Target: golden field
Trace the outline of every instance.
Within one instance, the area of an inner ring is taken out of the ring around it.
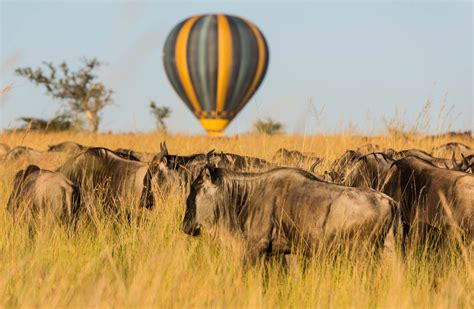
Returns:
[[[60,225],[43,227],[31,238],[27,226],[13,225],[10,214],[5,209],[15,172],[32,162],[43,168],[54,169],[62,163],[63,158],[58,158],[29,162],[0,162],[0,307],[226,307],[263,308],[282,307],[307,308],[321,307],[434,308],[474,308],[474,278],[471,270],[474,265],[472,250],[463,255],[450,246],[433,258],[430,252],[410,255],[405,262],[401,260],[398,253],[386,254],[377,263],[368,257],[331,260],[320,258],[312,259],[304,272],[301,262],[294,263],[286,273],[272,263],[265,271],[261,265],[244,271],[241,266],[238,254],[205,237],[193,238],[181,233],[180,227],[185,205],[183,195],[177,191],[165,197],[159,195],[157,207],[132,222],[111,222],[105,217],[93,222],[82,222],[76,232],[70,236]],[[316,169],[320,174],[347,149],[355,149],[364,144],[371,143],[398,150],[414,148],[430,151],[435,146],[454,141],[474,147],[474,141],[467,137],[426,137],[410,134],[406,135],[356,136],[346,134],[305,136],[291,135],[277,135],[273,136],[247,135],[225,138],[210,138],[203,136],[162,135],[158,133],[128,134],[40,133],[2,133],[0,142],[12,146],[28,146],[38,150],[47,150],[47,145],[67,141],[111,148],[129,148],[139,151],[159,152],[159,143],[166,140],[170,153],[189,154],[214,149],[271,160],[275,151],[281,147],[315,153],[326,160]]]

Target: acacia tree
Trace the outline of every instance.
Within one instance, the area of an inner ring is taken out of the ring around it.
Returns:
[[[29,67],[23,68],[17,68],[15,72],[19,75],[24,77],[38,85],[44,86],[47,94],[66,103],[68,113],[74,118],[79,119],[82,115],[88,120],[90,131],[97,132],[99,126],[100,118],[99,114],[102,109],[108,105],[112,104],[112,97],[113,91],[106,88],[104,84],[97,80],[97,76],[94,72],[105,63],[95,59],[82,59],[83,66],[76,71],[72,71],[65,62],[61,63],[57,67],[50,62],[43,63],[47,70],[46,72],[40,67],[35,70]]]
[[[171,113],[171,109],[170,108],[165,106],[161,107],[158,107],[154,101],[150,101],[150,110],[153,115],[154,115],[156,122],[157,129],[160,131],[165,132],[167,131],[167,127],[165,122],[163,120],[169,117]]]

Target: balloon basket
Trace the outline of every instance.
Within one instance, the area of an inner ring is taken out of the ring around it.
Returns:
[[[207,131],[208,136],[213,137],[223,137],[224,135],[224,131]]]
[[[224,129],[226,128],[230,121],[226,119],[213,119],[206,118],[202,119],[199,119],[199,121],[204,129],[205,129],[209,136],[216,137],[222,137],[224,134]]]

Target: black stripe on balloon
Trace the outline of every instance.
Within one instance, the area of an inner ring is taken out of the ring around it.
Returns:
[[[241,19],[237,17],[233,17],[237,26],[239,36],[242,48],[240,54],[240,58],[239,65],[240,63],[239,73],[235,84],[231,86],[235,88],[233,95],[226,106],[226,111],[235,113],[248,91],[255,77],[258,66],[258,44],[255,36],[251,28]]]
[[[225,100],[224,111],[226,111],[229,104],[234,94],[238,90],[235,86],[241,69],[241,51],[242,47],[239,33],[237,24],[238,20],[232,16],[226,16],[229,25],[231,36],[232,51],[231,64],[231,69],[227,85],[227,91]]]
[[[182,27],[187,20],[185,20],[173,28],[166,41],[163,52],[163,62],[165,69],[165,71],[171,84],[176,92],[190,110],[194,112],[194,110],[190,101],[183,89],[182,83],[180,79],[176,64],[175,54],[176,42],[178,35],[182,28]]]
[[[212,112],[216,107],[215,99],[216,101],[217,59],[217,19],[215,15],[205,15],[197,20],[190,31],[186,53],[188,69],[190,76],[192,85],[195,91],[200,106],[203,111]]]
[[[202,110],[203,108],[203,103],[205,95],[206,90],[205,83],[201,77],[200,66],[206,66],[207,59],[201,55],[206,53],[206,46],[204,45],[205,39],[201,37],[206,35],[206,29],[203,29],[205,17],[199,17],[195,22],[190,30],[187,43],[186,57],[187,59],[187,67],[190,77],[192,86],[196,95],[199,104]]]
[[[205,83],[206,87],[205,92],[205,100],[201,103],[203,110],[210,112],[216,110],[217,65],[218,67],[217,52],[217,19],[216,15],[209,15],[205,17],[208,18],[206,28],[202,31],[206,31],[207,35],[206,39],[202,42],[206,47],[206,52],[201,56],[206,59],[205,64],[201,66],[201,72],[203,73],[201,78]]]

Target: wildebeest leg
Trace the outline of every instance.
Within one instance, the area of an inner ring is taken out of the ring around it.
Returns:
[[[264,257],[270,253],[271,253],[271,244],[270,239],[266,238],[258,241],[256,244],[252,245],[253,241],[251,239],[248,243],[246,251],[244,257],[244,266],[249,267],[247,266],[252,266],[256,265],[259,260],[263,257]]]

